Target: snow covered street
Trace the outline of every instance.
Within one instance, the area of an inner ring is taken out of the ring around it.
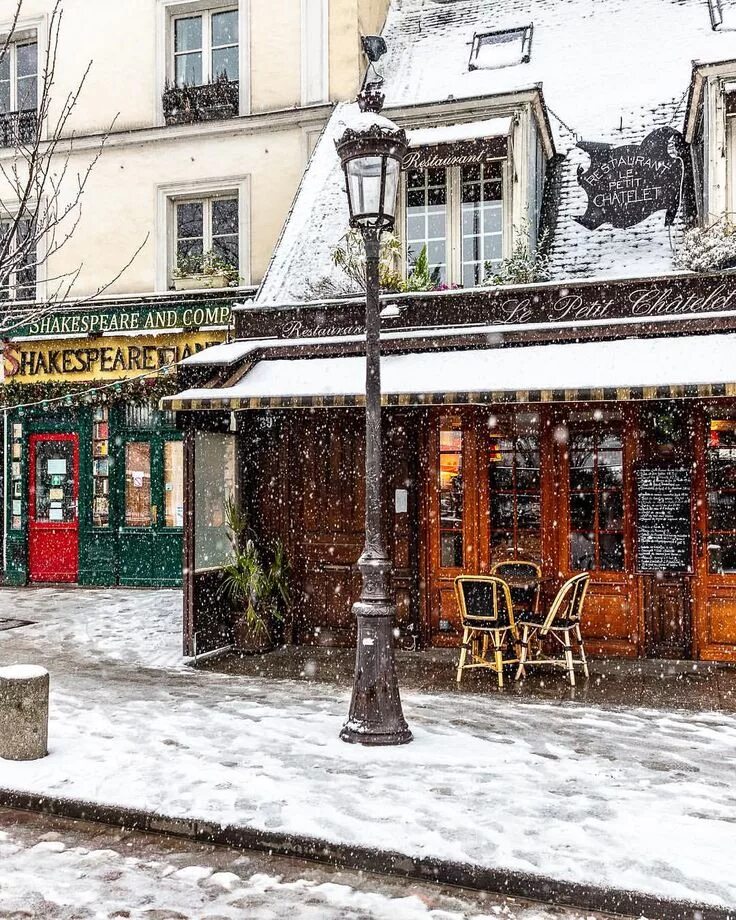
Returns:
[[[414,744],[394,749],[365,749],[342,744],[337,735],[348,708],[348,691],[326,684],[235,677],[183,668],[180,658],[180,595],[176,592],[4,589],[0,594],[3,614],[37,621],[36,625],[0,632],[0,665],[26,662],[47,665],[53,678],[49,758],[35,763],[0,762],[0,786],[207,819],[542,874],[556,878],[611,885],[671,897],[736,906],[733,854],[736,849],[736,717],[727,713],[612,708],[520,701],[494,694],[405,693],[405,713],[415,735]]]
[[[548,910],[504,898],[327,869],[297,861],[251,853],[242,854],[223,849],[106,828],[85,823],[46,818],[0,808],[0,917],[47,917],[56,920],[140,916],[170,920],[247,917],[251,920],[277,920],[296,916],[308,920],[516,920],[594,920],[593,915],[560,909]]]

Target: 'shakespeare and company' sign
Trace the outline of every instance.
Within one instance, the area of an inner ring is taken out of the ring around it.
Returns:
[[[585,214],[575,219],[583,226],[592,231],[607,223],[620,230],[633,226],[660,210],[666,210],[665,225],[671,225],[679,209],[684,173],[683,140],[678,131],[665,127],[651,132],[641,143],[618,146],[581,141],[576,145],[590,155],[591,163],[587,170],[580,166],[577,174],[578,182],[588,195],[588,204]]]
[[[145,307],[127,310],[85,310],[62,312],[50,312],[32,319],[24,326],[9,331],[10,337],[29,336],[70,336],[97,335],[114,332],[156,332],[184,328],[196,329],[227,326],[231,317],[231,306],[227,304],[209,305],[180,305],[162,308]]]
[[[202,331],[193,333],[161,334],[150,337],[107,337],[86,341],[82,344],[68,340],[11,341],[5,343],[3,352],[4,378],[6,383],[67,382],[97,380],[113,380],[144,375],[171,366],[197,352],[224,341],[224,334],[213,331]]]

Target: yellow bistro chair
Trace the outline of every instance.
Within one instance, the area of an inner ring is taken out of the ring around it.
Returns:
[[[464,669],[485,668],[496,671],[499,689],[503,687],[503,665],[519,662],[518,645],[519,639],[515,623],[511,596],[508,584],[501,578],[494,576],[482,576],[460,575],[455,580],[455,590],[461,615],[463,631],[456,679],[460,683]],[[508,651],[509,639],[513,641],[514,657],[505,657],[503,653]],[[489,642],[492,647],[492,657],[489,656]]]
[[[574,664],[581,664],[585,677],[589,676],[588,668],[580,626],[581,615],[590,579],[590,574],[586,572],[571,577],[560,588],[546,616],[534,615],[526,615],[520,618],[519,625],[522,630],[520,659],[516,675],[517,681],[525,672],[526,667],[539,664],[549,664],[563,667],[567,670],[571,685],[575,685]],[[542,657],[541,640],[549,635],[563,650],[563,658]],[[573,658],[572,636],[576,639],[580,658]],[[528,655],[531,644],[535,646],[538,656],[530,659]]]

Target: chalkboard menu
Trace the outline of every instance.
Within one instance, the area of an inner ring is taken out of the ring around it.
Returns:
[[[691,470],[687,468],[644,466],[636,470],[637,540],[637,556],[638,570],[642,572],[692,572],[691,491]]]

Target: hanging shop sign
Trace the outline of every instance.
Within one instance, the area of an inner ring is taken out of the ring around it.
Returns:
[[[5,343],[3,353],[5,381],[17,383],[62,382],[113,380],[139,376],[147,372],[154,372],[178,362],[203,349],[224,341],[225,335],[214,331],[203,331],[189,334],[161,334],[154,337],[102,337],[81,343],[68,340],[13,341]]]
[[[402,161],[402,169],[407,170],[419,170],[470,165],[506,157],[508,141],[506,136],[467,141],[451,144],[443,144],[410,148]]]
[[[575,218],[579,224],[593,231],[607,223],[619,230],[632,227],[658,211],[666,210],[665,225],[672,224],[679,208],[684,175],[684,141],[680,133],[665,126],[652,132],[639,144],[632,144],[615,147],[609,144],[580,141],[577,145],[590,156],[591,162],[589,168],[578,167],[578,182],[588,196],[588,204],[585,214]]]
[[[231,304],[219,302],[212,304],[179,304],[169,307],[137,307],[129,309],[107,309],[55,311],[33,317],[25,325],[12,329],[12,338],[24,336],[73,336],[96,335],[113,332],[154,332],[186,328],[228,327],[232,313]],[[15,325],[18,316],[12,318]]]

